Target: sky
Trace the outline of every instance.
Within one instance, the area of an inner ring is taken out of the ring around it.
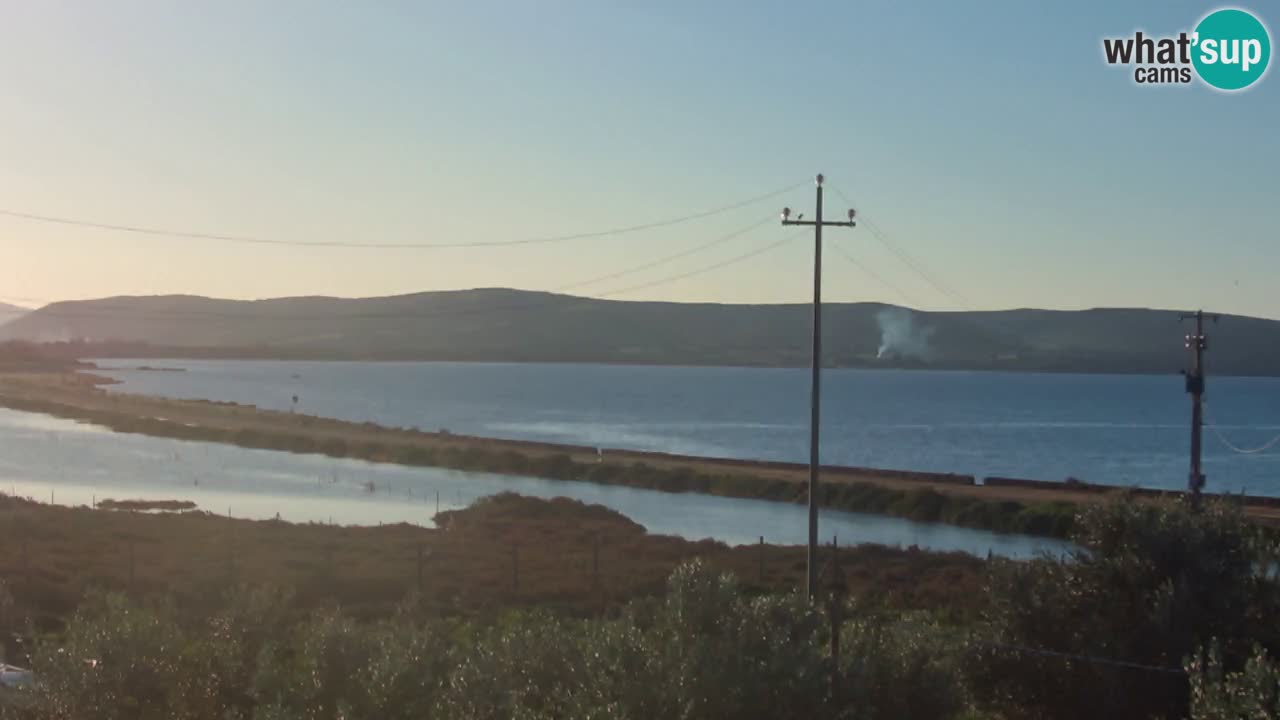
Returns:
[[[245,244],[52,224],[0,215],[0,299],[31,306],[52,300],[177,293],[248,299],[300,295],[368,296],[477,287],[556,289],[620,299],[732,302],[805,302],[811,297],[813,241],[775,222],[784,204],[812,219],[815,173],[826,174],[826,214],[843,216],[847,197],[873,226],[826,230],[825,300],[878,300],[932,309],[1164,307],[1280,317],[1280,237],[1280,78],[1274,70],[1247,92],[1224,95],[1201,85],[1144,87],[1102,60],[1101,38],[1188,30],[1217,4],[1175,1],[1040,3],[1004,0],[975,3],[826,0],[791,2],[553,0],[378,2],[220,0],[216,2],[0,0],[0,210],[104,223],[288,241],[354,243],[483,243],[586,233],[698,214],[785,188],[791,190],[727,212],[646,231],[505,247],[386,249]],[[678,254],[771,218],[751,231],[675,260],[592,284],[578,284]],[[1250,8],[1278,33],[1280,3],[1258,0]],[[698,273],[790,237],[792,241],[706,273]]]

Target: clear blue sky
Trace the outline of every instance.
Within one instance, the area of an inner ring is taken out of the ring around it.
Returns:
[[[1246,94],[1220,95],[1201,86],[1144,88],[1102,61],[1101,37],[1183,31],[1216,5],[1196,2],[711,2],[570,0],[371,3],[272,0],[61,2],[0,1],[0,209],[267,238],[360,242],[487,241],[597,230],[706,210],[825,173],[879,226],[975,308],[1124,306],[1197,307],[1280,318],[1280,76],[1275,71]],[[709,219],[645,233],[515,249],[370,250],[251,246],[97,231],[0,217],[0,298],[52,299],[181,292],[241,298],[310,294],[356,296],[484,286],[553,288],[683,250],[775,213],[784,204],[812,213],[809,185],[780,198]],[[811,246],[800,241],[716,272],[616,297],[737,302],[803,301],[808,295]],[[956,308],[861,228],[829,235],[922,307]],[[602,294],[727,259],[786,236],[771,225],[686,259],[578,291]],[[825,282],[832,300],[900,299],[832,253]],[[1280,29],[1280,6],[1260,2],[1246,6]]]

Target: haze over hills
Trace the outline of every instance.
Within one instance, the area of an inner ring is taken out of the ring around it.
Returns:
[[[810,307],[806,304],[749,305],[620,301],[502,289],[482,289],[359,299],[305,297],[242,301],[186,296],[123,297],[57,303],[32,311],[0,327],[0,340],[108,343],[83,350],[90,354],[124,356],[184,356],[396,360],[527,361],[803,366],[809,362]],[[1184,366],[1183,328],[1173,310],[1126,309],[924,312],[877,303],[829,303],[824,308],[825,361],[828,365],[1104,372],[1176,372]],[[1226,315],[1212,330],[1211,369],[1216,374],[1280,375],[1280,321]]]
[[[16,319],[30,312],[30,308],[27,308],[0,302],[0,325]]]

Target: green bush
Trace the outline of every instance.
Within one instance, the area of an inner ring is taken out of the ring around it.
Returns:
[[[330,718],[405,719],[429,717],[437,699],[443,678],[447,645],[438,638],[432,626],[419,624],[404,618],[364,627],[331,611],[319,613],[287,635],[283,641],[264,649],[252,691],[258,705],[255,717],[314,719]]]
[[[569,712],[585,680],[585,660],[574,628],[548,614],[531,613],[514,616],[494,626],[468,628],[468,642],[458,646],[450,659],[452,671],[439,703],[436,717],[481,720],[490,719],[580,717]]]
[[[1199,654],[1186,665],[1190,679],[1190,720],[1274,720],[1280,717],[1280,669],[1260,647],[1256,648],[1241,670],[1233,672],[1228,671],[1217,643],[1212,643],[1207,654]]]
[[[985,701],[1007,713],[1047,718],[1114,717],[1184,717],[1189,709],[1186,679],[1173,670],[1214,638],[1220,639],[1221,657],[1229,668],[1241,667],[1256,642],[1271,651],[1280,646],[1280,629],[1273,623],[1280,605],[1276,584],[1258,573],[1269,564],[1257,541],[1256,530],[1241,517],[1237,508],[1224,503],[1209,503],[1199,512],[1174,501],[1156,504],[1117,500],[1089,507],[1078,516],[1073,538],[1081,549],[1065,558],[1042,558],[1026,563],[999,561],[993,567],[985,634],[991,641],[975,648],[973,687]],[[1142,668],[1028,652],[1010,647],[1043,650],[1146,666]]]
[[[846,651],[837,666],[827,652],[831,624],[825,612],[794,595],[746,597],[734,579],[693,561],[674,571],[664,599],[633,603],[612,619],[572,620],[541,612],[518,612],[492,622],[457,625],[404,611],[387,620],[361,624],[331,609],[291,622],[286,596],[260,591],[239,591],[214,617],[180,623],[171,608],[141,608],[113,595],[93,600],[72,620],[64,634],[40,647],[35,667],[38,681],[28,696],[32,718],[177,718],[181,720],[393,720],[414,718],[467,719],[653,718],[763,720],[782,717],[935,720],[958,717],[964,706],[954,646],[928,621],[856,617],[841,630]]]
[[[967,706],[960,661],[963,644],[935,622],[925,617],[909,617],[887,623],[873,618],[859,619],[842,627],[841,695],[858,707],[862,717],[914,720],[955,717]]]
[[[847,651],[837,669],[826,652],[829,624],[824,614],[795,595],[745,598],[735,580],[694,562],[677,569],[670,578],[665,599],[657,604],[634,604],[617,620],[605,622],[565,622],[543,614],[523,615],[478,633],[478,640],[454,659],[455,668],[437,718],[679,718],[684,720],[854,717],[872,719],[933,720],[958,716],[965,706],[953,648],[940,643],[938,628],[927,623],[867,620],[846,624],[843,634]]]
[[[212,669],[211,645],[192,642],[179,626],[171,609],[147,610],[132,605],[119,596],[92,597],[70,623],[64,636],[39,645],[32,662],[38,683],[33,689],[41,717],[56,720],[148,718],[190,720],[222,717],[215,699],[220,695]]]

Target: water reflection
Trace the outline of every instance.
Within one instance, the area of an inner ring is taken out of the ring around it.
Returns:
[[[799,544],[805,542],[806,509],[795,505],[510,476],[402,466],[115,433],[99,427],[36,414],[0,409],[0,490],[65,505],[88,505],[100,499],[192,500],[203,510],[254,519],[281,518],[289,521],[368,525],[402,522],[431,526],[435,510],[456,509],[486,495],[508,490],[535,497],[566,496],[616,509],[655,533],[740,544],[756,542],[761,535],[770,543]],[[842,545],[869,542],[1025,558],[1041,550],[1061,552],[1068,546],[1056,541],[922,523],[886,517],[829,511],[822,514],[822,535],[827,542],[834,534]]]

